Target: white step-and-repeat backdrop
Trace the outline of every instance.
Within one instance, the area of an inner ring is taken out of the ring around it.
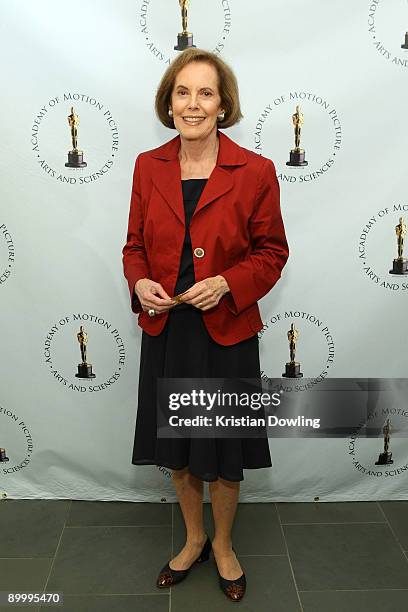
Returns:
[[[133,467],[131,459],[137,404],[137,387],[141,331],[130,309],[128,291],[122,271],[121,250],[125,241],[134,161],[138,153],[155,147],[176,136],[157,121],[153,107],[155,90],[165,69],[178,52],[173,49],[182,25],[178,0],[75,0],[64,2],[23,0],[2,4],[2,59],[0,225],[1,362],[0,429],[0,494],[12,498],[62,498],[172,502],[176,499],[168,469],[155,466]],[[407,313],[408,275],[390,273],[398,254],[396,227],[401,217],[408,222],[407,157],[408,0],[290,0],[206,0],[190,0],[187,23],[197,46],[219,53],[232,67],[238,77],[244,120],[226,133],[241,145],[274,160],[279,175],[283,212],[291,253],[281,281],[260,303],[265,328],[260,336],[262,370],[266,376],[279,377],[288,358],[287,331],[293,321],[299,332],[297,354],[306,377],[406,377],[407,368]],[[270,439],[273,469],[247,470],[241,490],[241,501],[281,501],[407,499],[408,440],[390,435],[393,464],[375,465],[384,446],[383,437],[365,439],[357,432],[348,438],[314,439]],[[292,167],[286,164],[294,144],[292,116],[298,104],[303,114],[302,142],[308,166]],[[68,119],[72,106],[79,119],[78,142],[86,167],[67,167],[72,142]],[[77,335],[81,324],[88,335],[87,356],[96,378],[85,380],[76,377],[81,357]],[[394,405],[383,416],[396,432],[408,420],[408,405]]]

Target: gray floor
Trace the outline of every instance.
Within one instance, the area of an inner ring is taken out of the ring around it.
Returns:
[[[49,500],[2,500],[0,506],[0,591],[11,590],[43,592],[63,591],[64,607],[23,608],[27,610],[52,609],[67,612],[159,612],[169,611],[219,612],[238,605],[240,610],[262,612],[403,612],[408,609],[408,501],[395,502],[239,504],[234,527],[233,542],[248,581],[246,598],[239,603],[229,602],[219,589],[213,557],[206,563],[194,567],[185,581],[165,593],[155,588],[157,572],[183,544],[184,528],[178,504],[159,504]],[[205,503],[205,519],[209,536],[213,536],[211,506]],[[5,610],[24,609],[20,607],[0,607]]]

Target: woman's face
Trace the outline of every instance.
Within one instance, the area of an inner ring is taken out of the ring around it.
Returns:
[[[210,64],[203,62],[191,62],[177,74],[171,98],[171,107],[173,111],[173,118],[175,126],[180,135],[187,140],[198,140],[205,139],[216,127],[218,114],[222,112],[218,84],[218,77],[216,69]]]

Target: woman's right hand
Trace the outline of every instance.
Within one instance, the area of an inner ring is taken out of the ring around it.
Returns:
[[[166,292],[160,284],[150,279],[144,278],[137,281],[135,285],[134,290],[139,300],[144,311],[148,311],[150,309],[154,309],[158,314],[166,311],[176,304],[170,296]]]

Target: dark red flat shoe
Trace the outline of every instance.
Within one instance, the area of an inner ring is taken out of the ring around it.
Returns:
[[[185,570],[175,570],[170,567],[168,561],[159,574],[155,585],[159,588],[166,588],[174,585],[180,582],[187,577],[188,573],[195,563],[201,563],[208,560],[212,548],[211,541],[207,535],[207,539],[201,552],[198,558],[192,563],[190,567]]]

